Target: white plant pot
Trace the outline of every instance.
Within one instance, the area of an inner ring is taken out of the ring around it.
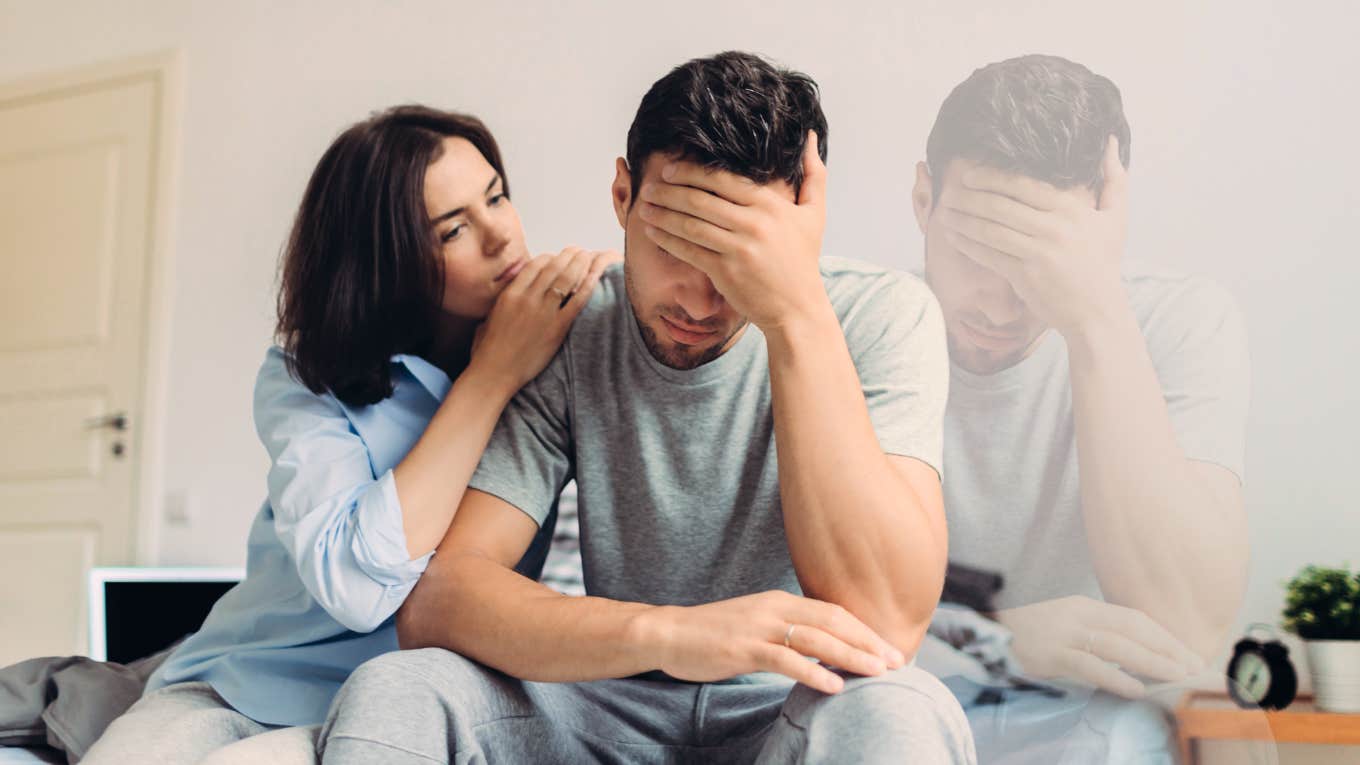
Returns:
[[[1316,706],[1323,711],[1345,713],[1360,713],[1360,640],[1310,640],[1305,642],[1313,685]]]

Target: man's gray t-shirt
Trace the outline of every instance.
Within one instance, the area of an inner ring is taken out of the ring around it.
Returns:
[[[954,366],[945,423],[945,463],[949,472],[944,484],[951,561],[999,572],[1006,579],[996,607],[1008,608],[1071,595],[1101,597],[1083,522],[1067,347],[1062,337],[1050,330],[1029,358],[993,375],[976,375]],[[1243,321],[1230,295],[1209,281],[1133,264],[1125,269],[1123,283],[1156,371],[1178,444],[1187,458],[1219,464],[1242,478],[1249,383],[1248,349]]]
[[[512,400],[498,424],[469,487],[498,496],[542,524],[555,498],[569,479],[577,480],[584,583],[587,594],[626,601],[674,605],[695,605],[773,589],[801,593],[788,550],[782,519],[766,340],[752,324],[725,354],[695,370],[674,370],[655,360],[645,347],[626,294],[622,267],[608,269],[553,362]],[[914,276],[844,259],[824,258],[819,262],[826,290],[843,329],[881,448],[887,453],[916,458],[940,470],[948,364],[940,310],[931,292]]]

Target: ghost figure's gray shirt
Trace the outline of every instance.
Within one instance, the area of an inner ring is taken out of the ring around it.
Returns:
[[[991,375],[979,375],[954,367],[946,419],[945,452],[950,477],[943,487],[950,529],[950,560],[999,572],[1006,580],[996,605],[1004,609],[1071,595],[1102,598],[1089,547],[1082,510],[1071,384],[1066,342],[1050,330],[1030,356],[1014,366]],[[1187,458],[1218,464],[1242,477],[1249,380],[1247,340],[1243,321],[1229,293],[1211,282],[1135,263],[1125,267],[1123,283],[1156,372],[1178,444]]]
[[[507,407],[469,486],[504,499],[541,524],[562,487],[574,477],[578,485],[584,581],[588,595],[655,604],[694,605],[772,589],[800,593],[783,528],[766,339],[754,325],[723,355],[691,371],[674,370],[656,361],[646,349],[626,295],[623,268],[609,269],[555,359]],[[842,259],[822,258],[820,273],[844,332],[880,446],[885,453],[916,458],[940,470],[943,412],[947,397],[948,363],[940,308],[928,288],[914,276]]]

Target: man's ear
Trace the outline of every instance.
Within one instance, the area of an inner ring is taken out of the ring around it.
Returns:
[[[626,220],[632,201],[632,185],[631,174],[625,159],[620,157],[616,159],[616,175],[611,188],[611,195],[614,209],[620,226],[626,230]]]
[[[922,161],[917,163],[915,167],[916,173],[915,183],[911,194],[912,206],[919,227],[923,235],[926,233],[929,218],[934,205],[934,196],[932,178],[926,163]]]

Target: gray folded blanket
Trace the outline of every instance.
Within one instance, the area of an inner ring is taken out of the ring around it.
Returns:
[[[149,677],[175,647],[171,647],[127,665],[97,661],[81,656],[35,658],[0,669],[0,746],[50,747],[64,753],[70,764],[80,760],[113,720],[127,710],[141,695]]]

